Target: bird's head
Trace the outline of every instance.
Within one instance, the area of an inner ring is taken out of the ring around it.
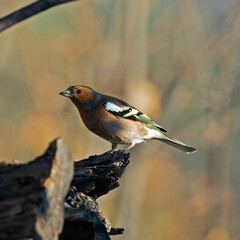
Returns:
[[[70,98],[74,104],[78,107],[90,108],[94,106],[100,100],[101,96],[102,95],[98,93],[91,88],[87,86],[79,85],[72,85],[64,91],[60,92],[59,94],[66,97]]]

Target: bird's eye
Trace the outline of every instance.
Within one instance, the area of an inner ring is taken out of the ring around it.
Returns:
[[[75,92],[77,92],[77,94],[83,93],[81,92],[83,91],[79,89]]]

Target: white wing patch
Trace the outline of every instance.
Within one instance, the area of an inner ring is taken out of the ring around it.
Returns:
[[[120,112],[126,111],[130,109],[130,107],[124,106],[120,106],[122,107],[115,105],[117,104],[115,104],[111,102],[106,102],[105,106],[106,110],[112,112],[117,112],[115,113]]]
[[[120,106],[115,104],[115,103],[109,101],[105,101],[103,104],[106,110],[115,116],[119,118],[123,118],[128,119],[134,121],[140,122],[141,124],[146,125],[147,128],[152,130],[148,133],[149,136],[159,135],[159,132],[167,132],[165,129],[158,125],[149,117],[145,114],[134,108],[130,106],[126,106],[127,103],[124,102],[120,100],[119,102]]]

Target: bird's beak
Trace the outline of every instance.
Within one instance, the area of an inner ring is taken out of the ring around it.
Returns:
[[[73,97],[72,93],[68,90],[66,90],[59,93],[59,94],[66,97],[72,98]]]

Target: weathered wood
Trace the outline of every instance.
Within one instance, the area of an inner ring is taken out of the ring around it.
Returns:
[[[105,153],[101,155],[92,156],[87,159],[79,161],[74,163],[74,176],[72,181],[70,190],[65,201],[65,221],[61,239],[65,240],[69,239],[74,240],[108,240],[110,239],[109,235],[123,234],[124,229],[120,228],[111,228],[111,224],[105,217],[102,211],[99,210],[99,207],[96,201],[97,198],[119,186],[119,182],[118,181],[124,172],[125,169],[129,163],[129,154],[122,151],[117,151],[112,153]]]
[[[129,158],[130,154],[120,150],[121,151],[115,151],[112,153],[107,152],[101,155],[97,155],[91,156],[87,159],[82,160],[74,163],[74,176],[71,185],[76,187],[77,190],[86,194],[89,196],[94,197],[95,199],[107,193],[113,189],[119,186],[119,182],[118,181],[124,172],[125,168],[129,163]]]
[[[8,165],[2,164],[0,167],[0,240],[27,239],[33,239],[52,240],[57,239],[62,230],[63,222],[63,202],[70,185],[73,173],[73,163],[71,155],[66,145],[62,139],[57,139],[52,142],[44,154],[33,161],[26,164],[20,164]]]
[[[112,228],[110,223],[98,206],[96,199],[119,186],[119,180],[129,162],[129,155],[122,151],[118,151],[111,153],[107,153],[97,156],[92,156],[87,159],[73,163],[70,152],[61,138],[52,142],[44,154],[33,161],[26,164],[0,164],[0,240],[25,239],[33,239],[52,240],[56,239],[67,240],[110,240],[110,235],[123,234],[123,228]],[[74,167],[74,176],[73,173],[73,165]]]

